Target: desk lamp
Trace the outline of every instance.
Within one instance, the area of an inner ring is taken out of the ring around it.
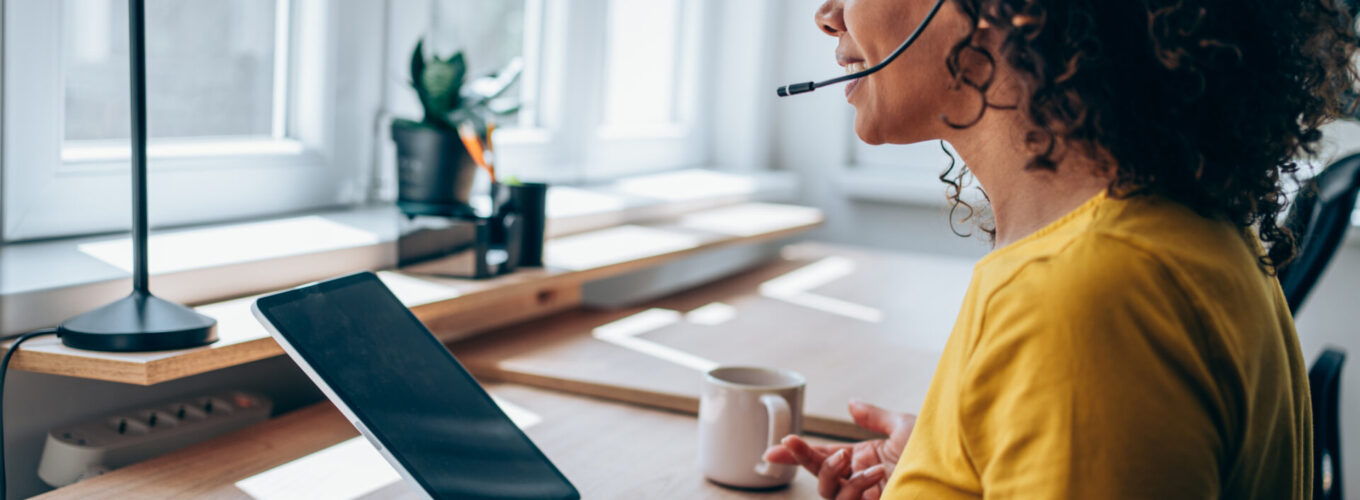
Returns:
[[[155,297],[149,290],[148,262],[147,149],[144,18],[144,0],[129,0],[129,46],[131,105],[131,149],[133,216],[132,236],[133,250],[133,291],[129,296],[67,320],[59,326],[58,333],[65,345],[75,348],[103,351],[152,351],[187,348],[205,345],[216,341],[216,320],[182,305]]]

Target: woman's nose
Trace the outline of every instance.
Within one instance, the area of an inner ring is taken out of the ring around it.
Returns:
[[[815,15],[815,21],[821,31],[831,36],[839,36],[845,32],[843,13],[843,0],[826,0],[817,11]]]

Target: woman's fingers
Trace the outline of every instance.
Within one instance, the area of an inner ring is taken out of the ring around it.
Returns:
[[[788,465],[799,465],[798,460],[790,450],[780,443],[779,445],[772,446],[765,451],[763,455],[763,460],[773,463]]]
[[[890,411],[859,400],[851,400],[848,405],[850,414],[857,425],[863,428],[886,435],[890,435],[900,426],[904,424],[904,419],[902,414]]]
[[[781,442],[783,447],[790,453],[797,463],[815,475],[820,474],[824,462],[827,458],[826,454],[820,452],[816,450],[799,437],[794,435],[790,435],[785,437]]]
[[[864,441],[855,444],[852,449],[852,470],[857,471],[863,470],[880,463],[881,458],[878,452],[878,446],[881,440],[874,441]]]
[[[819,494],[824,498],[830,499],[836,498],[838,490],[842,488],[841,484],[844,478],[850,476],[850,450],[844,449],[836,452],[826,459],[822,465],[821,470],[817,473],[819,481]]]
[[[783,463],[783,465],[800,465],[792,450],[782,444],[777,444],[767,448],[763,455],[764,461],[774,463]],[[816,451],[819,457],[829,457],[841,448],[847,448],[855,446],[855,444],[817,444],[817,446],[808,446],[811,450]]]
[[[879,484],[887,475],[887,467],[883,465],[878,465],[853,474],[840,488],[834,498],[838,500],[862,500],[871,488],[877,488]]]
[[[882,494],[882,485],[875,485],[864,492],[861,496],[861,500],[879,500]]]

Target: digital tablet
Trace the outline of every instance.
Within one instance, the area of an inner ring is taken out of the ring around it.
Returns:
[[[257,299],[252,310],[292,359],[404,478],[434,498],[579,499],[576,489],[499,407],[482,387],[373,273],[363,272]]]

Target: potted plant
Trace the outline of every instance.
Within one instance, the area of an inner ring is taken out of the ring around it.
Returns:
[[[518,105],[507,105],[498,97],[518,78],[520,63],[514,60],[507,69],[465,85],[467,65],[463,52],[457,52],[446,58],[426,58],[422,39],[414,48],[410,63],[410,84],[417,94],[423,109],[421,121],[398,119],[391,124],[391,133],[397,149],[398,189],[397,205],[407,216],[430,215],[453,217],[474,217],[475,213],[469,203],[471,191],[477,168],[459,136],[458,126],[469,123],[479,136],[485,136],[487,119],[490,115],[512,113],[518,109]]]

